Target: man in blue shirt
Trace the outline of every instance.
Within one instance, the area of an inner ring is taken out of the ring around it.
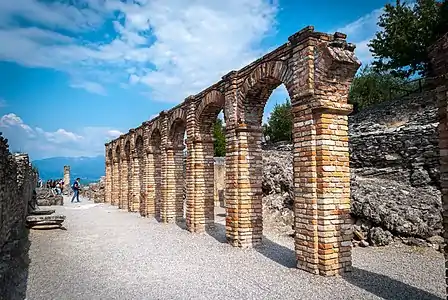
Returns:
[[[73,183],[72,188],[74,192],[71,202],[72,204],[76,196],[76,202],[80,202],[79,199],[79,190],[80,188],[79,184],[80,178],[76,178],[75,182]]]

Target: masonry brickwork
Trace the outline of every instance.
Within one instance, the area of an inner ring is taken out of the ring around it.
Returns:
[[[439,138],[440,160],[440,183],[442,191],[443,215],[444,237],[446,246],[445,249],[445,258],[447,293],[448,295],[448,209],[448,131],[448,52],[448,32],[434,45],[430,48],[431,68],[432,74],[437,78],[435,85],[437,86],[435,94],[438,103],[439,119]]]
[[[28,239],[28,231],[25,223],[29,205],[33,197],[33,191],[37,184],[38,174],[33,170],[27,154],[11,154],[8,149],[7,140],[0,135],[0,242],[0,298],[5,299],[25,299],[27,276],[27,270],[29,262],[28,255],[29,240]]]
[[[159,221],[169,223],[183,219],[185,204],[186,224],[188,231],[202,233],[214,225],[214,170],[212,125],[220,111],[224,111],[226,127],[225,189],[226,213],[226,235],[228,243],[237,247],[252,247],[261,243],[263,231],[262,208],[262,166],[261,145],[262,131],[261,124],[264,107],[273,90],[283,83],[290,96],[294,118],[294,162],[296,251],[297,267],[315,274],[334,275],[351,270],[351,248],[352,226],[350,222],[350,184],[347,116],[353,108],[347,103],[349,87],[360,64],[354,53],[354,45],[347,42],[343,33],[328,34],[315,32],[313,27],[309,26],[289,37],[288,42],[240,70],[230,72],[219,81],[198,94],[187,97],[182,103],[133,129],[116,139],[106,144],[106,202],[148,217],[156,217]],[[186,135],[186,173],[183,169],[185,133]],[[184,188],[186,192],[186,199],[184,204]]]

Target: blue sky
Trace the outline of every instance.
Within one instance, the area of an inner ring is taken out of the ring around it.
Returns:
[[[27,152],[35,159],[56,156],[91,156],[103,154],[105,142],[182,101],[186,96],[197,93],[218,80],[230,70],[239,68],[287,41],[288,36],[308,25],[314,25],[316,30],[326,32],[342,31],[348,34],[348,40],[357,44],[356,54],[364,64],[372,58],[366,44],[377,29],[376,21],[386,0],[353,1],[249,0],[196,0],[192,1],[168,0],[1,0],[0,6],[0,130],[9,140],[11,150]],[[265,108],[265,120],[276,102],[283,102],[287,95],[282,85],[274,92]]]

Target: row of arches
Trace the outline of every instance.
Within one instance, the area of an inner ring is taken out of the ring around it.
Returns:
[[[231,245],[239,247],[251,247],[261,244],[263,233],[262,204],[262,163],[261,150],[263,110],[272,91],[281,84],[285,86],[291,99],[294,122],[294,176],[295,202],[294,207],[296,236],[295,241],[297,267],[316,274],[333,275],[351,270],[351,240],[348,151],[347,116],[352,107],[346,103],[350,84],[360,64],[353,52],[354,47],[345,41],[345,35],[338,33],[332,35],[315,32],[312,27],[307,27],[290,37],[287,43],[253,63],[239,70],[228,73],[219,82],[195,96],[191,96],[175,108],[160,113],[158,117],[106,144],[106,201],[123,209],[138,212],[143,216],[153,216],[161,222],[176,222],[185,219],[187,229],[192,232],[203,232],[214,225],[214,199],[213,124],[219,112],[223,110],[226,129],[226,185],[225,189],[226,215],[226,238]]]

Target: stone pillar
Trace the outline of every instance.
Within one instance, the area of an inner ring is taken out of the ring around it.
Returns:
[[[121,186],[122,188],[121,181],[121,175],[120,158],[118,157],[114,157],[113,159],[112,180],[112,193],[111,204],[114,205],[120,205],[121,201]]]
[[[162,175],[162,156],[159,150],[155,150],[153,154],[153,171],[154,185],[152,189],[154,196],[154,198],[150,200],[149,204],[154,205],[154,215],[157,220],[161,221],[161,215],[163,194]]]
[[[196,115],[196,106],[192,100],[194,100],[194,97],[189,97],[185,100],[188,104],[187,109],[186,131],[187,137],[186,144],[187,148],[186,167],[186,227],[188,231],[193,232],[197,231],[196,227],[195,214],[196,209],[195,205],[196,201],[195,186],[195,150],[194,143]]]
[[[299,106],[293,108],[294,116],[294,167],[295,189],[295,225],[296,231],[295,246],[298,263],[297,267],[312,273],[326,275],[333,275],[351,270],[351,250],[352,228],[350,213],[350,180],[348,134],[348,121],[347,114],[351,111],[350,106],[346,109],[336,109],[328,111],[318,109],[312,110],[305,106]]]
[[[182,221],[184,217],[184,188],[185,184],[184,169],[184,147],[179,147],[181,146],[176,145],[173,150],[174,172],[174,200],[176,221]]]
[[[155,175],[154,157],[154,153],[151,148],[150,150],[146,151],[145,160],[145,166],[146,164],[145,171],[146,193],[145,202],[144,200],[145,206],[145,215],[155,217],[155,191],[156,193],[155,186],[155,179],[154,175]]]
[[[212,138],[207,139],[199,137],[196,137],[193,141],[192,145],[194,153],[194,162],[193,166],[194,170],[194,174],[193,181],[188,183],[194,185],[194,216],[192,224],[194,224],[191,231],[198,232],[202,232],[214,226],[214,162],[213,155],[214,151]]]
[[[111,198],[112,176],[112,163],[110,159],[108,157],[105,163],[106,167],[105,172],[105,200],[104,198],[105,203],[111,203]]]
[[[327,41],[308,39],[300,43],[301,50],[297,51],[291,62],[296,67],[295,71],[309,81],[293,82],[294,86],[290,87],[291,100],[294,125],[293,130],[294,150],[294,175],[295,247],[298,268],[316,274],[331,276],[352,270],[351,255],[353,229],[350,214],[350,180],[348,134],[348,115],[352,110],[352,106],[347,103],[349,87],[360,64],[353,53],[354,47],[345,41],[345,35],[337,33]],[[300,84],[313,89],[313,90],[302,88]],[[295,43],[294,37],[290,42]]]
[[[124,155],[123,155],[121,160],[120,167],[121,171],[120,172],[121,186],[120,201],[118,207],[121,209],[128,209],[129,178],[129,159]]]
[[[130,211],[135,212],[139,212],[140,198],[141,191],[140,186],[141,177],[140,170],[140,159],[139,154],[136,150],[132,155],[132,190],[131,207]]]
[[[164,195],[162,203],[161,212],[161,216],[162,222],[167,223],[171,223],[175,222],[176,216],[176,182],[175,173],[176,175],[175,154],[174,148],[171,144],[166,146],[163,152],[162,161],[163,165],[162,169],[164,174],[164,185],[163,187],[164,191]]]
[[[225,159],[226,171],[226,182],[225,186],[226,194],[226,238],[229,244],[237,247],[242,245],[239,240],[239,174],[238,170],[239,164],[239,150],[237,126],[237,122],[234,118],[235,113],[238,94],[237,72],[232,71],[222,78],[227,81],[225,101],[226,143],[226,155]]]
[[[133,162],[133,155],[131,152],[129,156],[127,159],[127,200],[124,204],[128,212],[132,212],[133,196],[133,171],[134,167]]]
[[[64,173],[63,177],[64,185],[64,190],[66,190],[70,188],[71,187],[70,176],[70,166],[64,166]]]

